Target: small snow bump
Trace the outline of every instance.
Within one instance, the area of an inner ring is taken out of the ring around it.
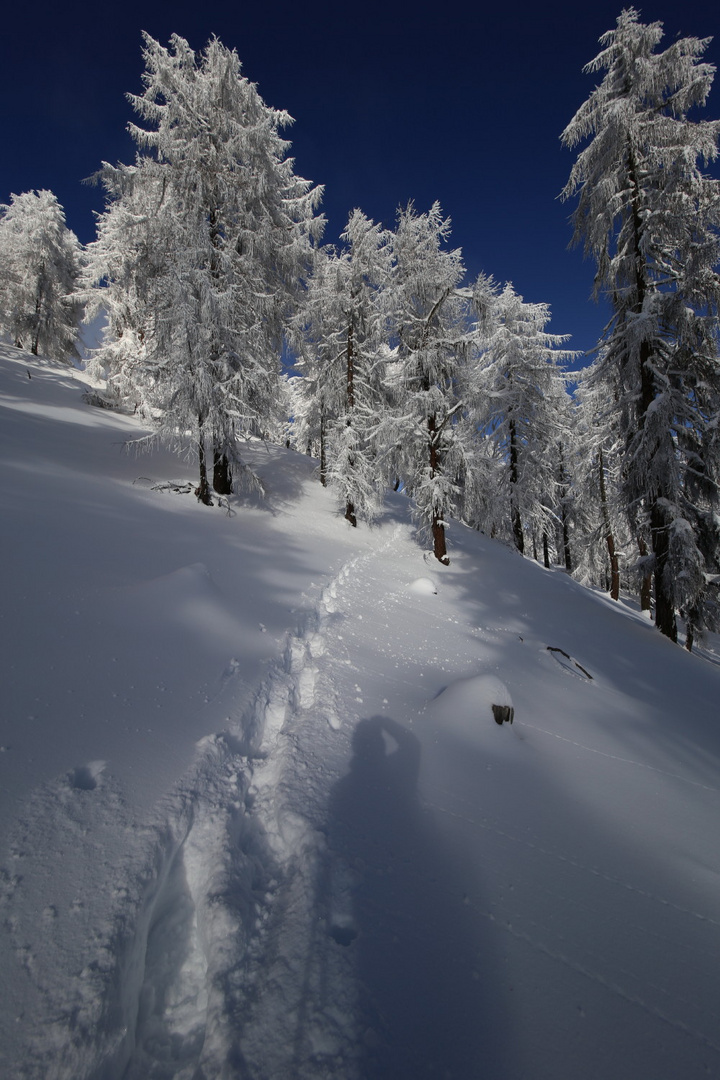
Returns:
[[[411,582],[408,587],[410,591],[420,595],[437,595],[437,585],[430,577],[420,577]]]

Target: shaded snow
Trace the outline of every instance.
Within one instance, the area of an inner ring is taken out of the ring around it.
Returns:
[[[450,525],[451,566],[429,565],[415,541],[402,495],[391,496],[378,527],[351,530],[313,476],[313,462],[279,448],[249,447],[269,498],[232,501],[232,516],[152,484],[194,478],[193,469],[159,451],[136,459],[121,444],[141,433],[132,419],[82,402],[83,378],[6,347],[0,357],[4,596],[2,650],[6,705],[0,730],[3,834],[0,1074],[20,1079],[376,1078],[465,1077],[622,1080],[720,1075],[717,967],[720,942],[717,830],[720,801],[720,670],[711,660],[688,655],[659,636],[644,618],[459,526]],[[491,705],[514,706],[514,724],[495,724]]]

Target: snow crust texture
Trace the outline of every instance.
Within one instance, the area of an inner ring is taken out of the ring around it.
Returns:
[[[430,565],[417,546],[402,495],[392,496],[376,528],[352,530],[338,515],[306,459],[281,449],[250,448],[268,494],[267,503],[236,502],[233,516],[133,480],[178,478],[178,464],[160,454],[138,461],[118,451],[134,422],[82,403],[83,382],[7,348],[0,354],[3,507],[14,531],[1,555],[14,569],[3,648],[10,711],[3,726],[0,984],[0,1075],[19,1080],[315,1080],[415,1080],[422,1077],[660,1080],[720,1075],[718,820],[720,789],[719,672],[714,652],[690,657],[661,638],[628,604],[616,605],[462,527],[450,526],[451,566]],[[497,726],[491,706],[514,707],[514,724]],[[77,611],[69,645],[62,641],[70,611]],[[43,648],[26,647],[36,631]]]

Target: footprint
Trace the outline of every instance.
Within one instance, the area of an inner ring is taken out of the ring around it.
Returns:
[[[340,730],[341,726],[341,721],[337,714],[334,710],[329,710],[326,717],[328,724],[332,730],[336,731]]]
[[[70,786],[76,790],[91,791],[97,788],[99,779],[103,772],[106,766],[106,761],[93,761],[77,767],[68,774],[67,778]]]
[[[303,640],[296,638],[292,638],[288,645],[286,655],[286,668],[291,674],[295,674],[299,672],[304,668],[307,654],[307,646]]]
[[[326,653],[326,645],[325,640],[322,634],[315,632],[308,637],[308,647],[310,654],[314,659],[322,656]]]
[[[309,708],[314,704],[315,698],[315,688],[318,671],[314,666],[307,666],[299,674],[296,691],[296,699],[297,703],[300,708]]]
[[[336,943],[344,947],[349,947],[358,936],[356,929],[350,923],[344,924],[335,922],[330,925],[330,933]]]

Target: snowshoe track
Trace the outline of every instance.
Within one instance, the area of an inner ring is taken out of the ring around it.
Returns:
[[[320,824],[327,794],[322,765],[308,759],[305,730],[312,736],[315,755],[321,727],[329,761],[338,754],[331,746],[343,726],[327,665],[327,622],[341,617],[341,591],[361,560],[348,561],[322,591],[318,601],[296,631],[288,634],[282,657],[273,666],[236,731],[203,740],[203,762],[188,786],[196,795],[193,818],[154,904],[155,915],[149,930],[145,976],[139,995],[138,1032],[124,1080],[154,1077],[196,1078],[242,1075],[260,1079],[288,1075],[315,1078],[355,1075],[352,1022],[353,987],[349,962],[337,948],[338,939],[354,935],[342,910],[318,911],[318,882],[326,879],[324,837]],[[171,970],[166,969],[169,946],[179,927],[184,940]],[[317,812],[308,820],[307,805]]]
[[[0,874],[0,903],[14,913],[8,921],[14,949],[24,967],[28,1007],[45,1019],[33,1040],[7,1068],[15,1080],[207,1080],[233,1076],[264,1080],[290,1075],[300,1080],[358,1077],[353,966],[347,947],[355,935],[348,906],[348,869],[329,864],[323,825],[328,792],[345,765],[351,728],[357,716],[338,702],[332,676],[338,665],[349,665],[337,627],[343,620],[343,593],[377,552],[350,559],[324,588],[296,630],[288,633],[282,655],[271,667],[245,714],[229,731],[201,739],[197,761],[176,790],[162,799],[149,826],[135,821],[102,763],[90,763],[35,793],[14,835],[12,863]],[[25,883],[37,894],[24,854],[34,849],[47,820],[57,832],[42,849],[51,854],[34,861],[35,873],[53,874],[48,865],[61,869],[63,847],[73,842],[76,874],[111,881],[104,911],[86,911],[79,894],[76,911],[59,915],[50,901],[43,922],[47,940],[36,932],[36,913],[17,919]],[[38,975],[34,959],[40,949],[58,971],[66,960],[62,925],[70,919],[86,938],[83,969],[51,980],[63,993],[59,1001]],[[94,800],[92,835],[84,835],[88,800]]]

